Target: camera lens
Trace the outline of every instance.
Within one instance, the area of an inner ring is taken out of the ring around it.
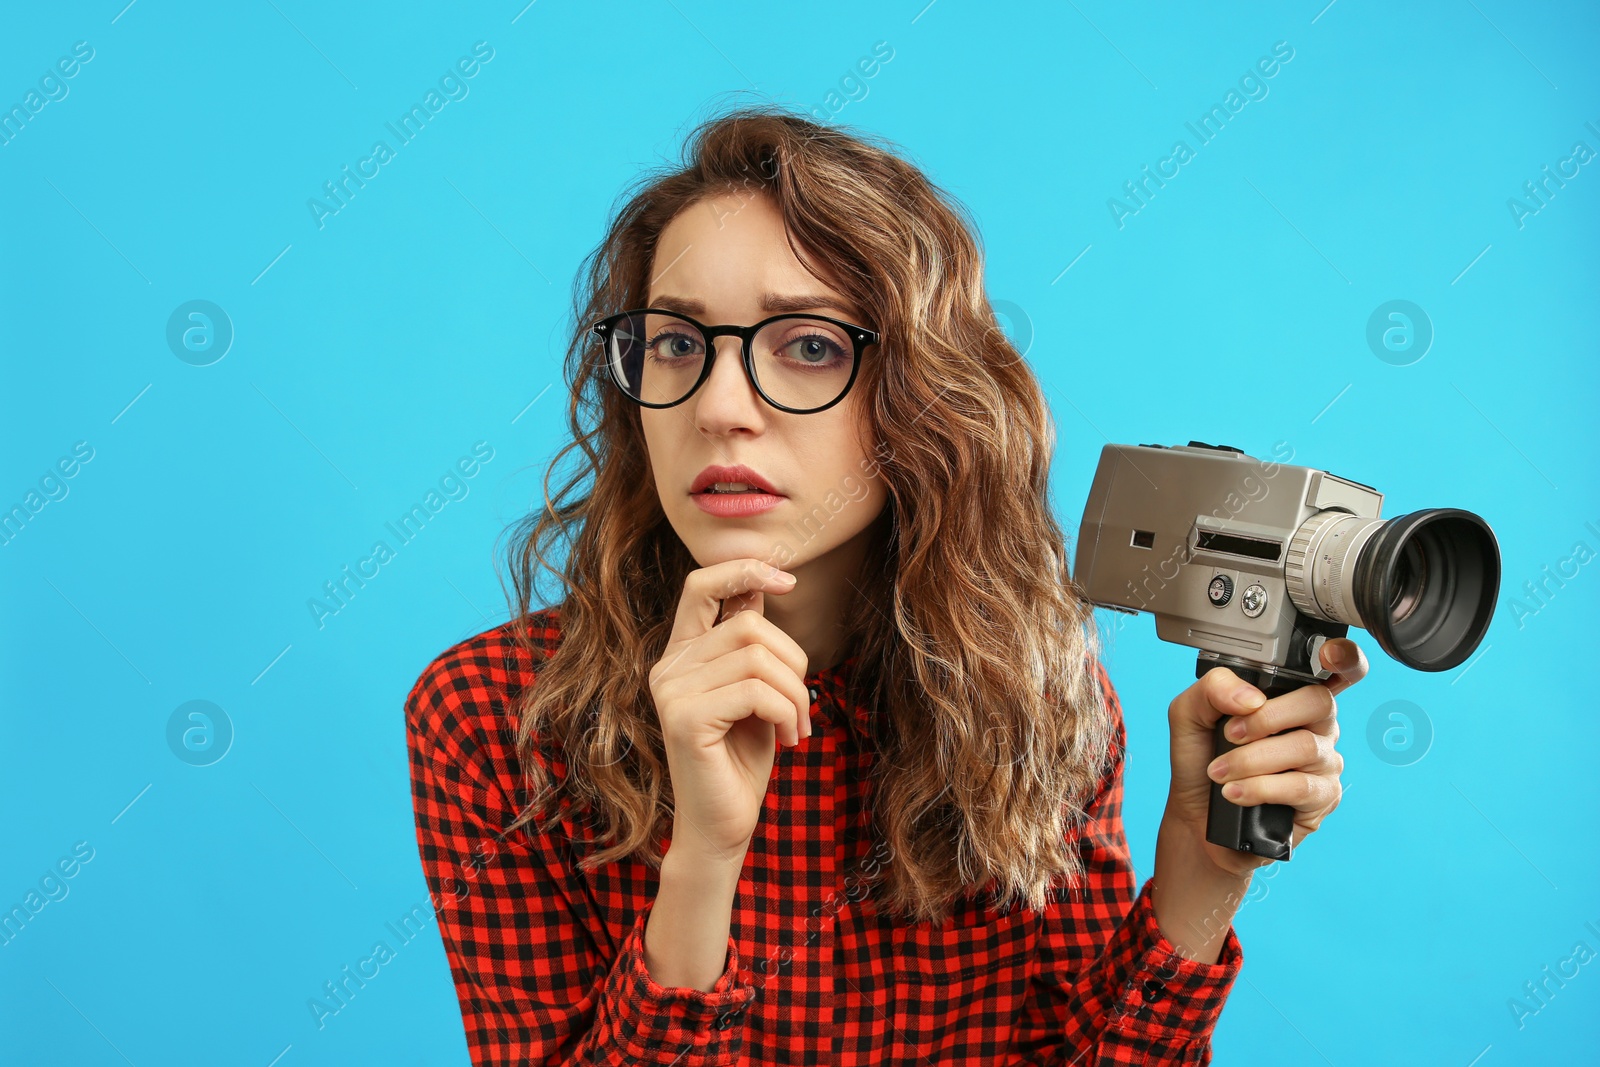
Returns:
[[[1426,584],[1426,561],[1414,542],[1410,542],[1406,547],[1397,564],[1389,610],[1390,618],[1397,621],[1405,619],[1416,608]]]
[[[1292,537],[1284,572],[1291,599],[1303,612],[1314,617],[1361,627],[1371,632],[1388,655],[1415,669],[1438,672],[1457,666],[1475,651],[1488,627],[1500,579],[1500,559],[1495,536],[1481,517],[1460,509],[1427,509],[1388,520],[1366,518],[1335,510],[1325,510],[1309,518]]]
[[[1438,672],[1455,667],[1473,653],[1488,628],[1500,580],[1500,557],[1494,534],[1480,516],[1458,509],[1426,509],[1385,521],[1358,547],[1350,590],[1360,625],[1372,633],[1386,653],[1414,669]]]

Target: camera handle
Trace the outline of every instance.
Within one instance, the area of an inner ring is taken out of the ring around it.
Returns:
[[[1207,840],[1212,843],[1274,860],[1287,861],[1291,858],[1294,808],[1283,804],[1264,804],[1246,807],[1234,804],[1223,795],[1221,783],[1211,782],[1208,815]],[[1279,667],[1265,667],[1258,663],[1212,652],[1201,652],[1196,663],[1196,678],[1202,677],[1215,666],[1228,667],[1243,681],[1256,687],[1269,699],[1320,682],[1317,678]],[[1225,736],[1224,731],[1232,716],[1222,716],[1214,726],[1214,755],[1219,756],[1239,746]]]

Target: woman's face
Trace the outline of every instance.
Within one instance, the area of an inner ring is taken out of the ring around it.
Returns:
[[[671,408],[639,408],[650,463],[665,515],[700,567],[747,556],[790,570],[822,557],[861,534],[883,510],[888,494],[877,467],[887,456],[867,442],[862,409],[866,399],[860,376],[840,403],[814,414],[790,414],[765,403],[744,372],[738,337],[716,338],[717,354],[710,375],[688,399]],[[701,201],[684,210],[663,230],[654,258],[647,306],[681,311],[707,325],[751,325],[780,312],[767,308],[769,298],[808,297],[804,307],[784,307],[782,311],[820,314],[871,328],[859,309],[803,267],[788,245],[780,212],[766,195],[730,193]],[[692,493],[698,475],[710,465],[751,467],[781,497],[776,506],[756,514],[726,515],[705,511]],[[863,349],[862,362],[875,358],[876,345]]]

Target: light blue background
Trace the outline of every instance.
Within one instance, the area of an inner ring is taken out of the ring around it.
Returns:
[[[815,4],[801,13],[725,2],[394,4],[106,2],[8,6],[0,39],[0,105],[9,110],[79,40],[95,55],[0,151],[0,300],[6,379],[0,503],[9,510],[80,440],[94,455],[0,552],[5,605],[2,905],[9,908],[81,840],[95,853],[0,954],[7,1063],[466,1064],[459,1007],[432,925],[319,1030],[307,1002],[427,896],[414,844],[401,709],[406,690],[433,654],[508,617],[493,561],[501,530],[540,500],[542,467],[560,444],[561,358],[574,267],[600,236],[614,197],[644,167],[670,161],[690,125],[729,104],[770,98],[821,112],[891,139],[976,213],[991,293],[1045,383],[1059,426],[1054,499],[1072,536],[1104,443],[1222,441],[1262,457],[1286,440],[1300,462],[1378,486],[1388,515],[1452,505],[1487,516],[1504,553],[1502,597],[1482,654],[1463,670],[1423,675],[1392,662],[1359,630],[1373,673],[1340,700],[1347,801],[1291,862],[1262,875],[1237,920],[1247,961],[1214,1037],[1219,1064],[1593,1063],[1600,1031],[1600,962],[1589,962],[1519,1028],[1509,1004],[1600,928],[1593,650],[1600,564],[1588,562],[1519,621],[1512,598],[1600,536],[1594,460],[1600,162],[1589,163],[1519,228],[1507,202],[1581,140],[1600,151],[1595,8],[1479,0],[1403,6],[1348,0],[1273,5]],[[1166,790],[1166,704],[1193,679],[1194,650],[1159,642],[1147,615],[1115,629],[1109,659],[1130,723],[1126,826],[1144,879]],[[306,205],[479,40],[494,59],[322,229]],[[306,605],[481,440],[494,459],[321,628]],[[164,340],[169,315],[194,298],[223,307],[237,333],[225,358],[202,368],[177,359]],[[1392,298],[1420,304],[1436,332],[1425,358],[1404,367],[1379,359],[1364,340],[1369,314]],[[1396,698],[1422,707],[1435,732],[1429,752],[1409,767],[1383,763],[1365,741],[1369,717]],[[220,706],[235,734],[224,759],[197,769],[168,748],[168,719],[191,699]],[[1280,40],[1295,54],[1210,145],[1185,130]],[[1196,156],[1119,229],[1106,202],[1182,137]],[[882,40],[894,57],[846,98],[840,82]]]

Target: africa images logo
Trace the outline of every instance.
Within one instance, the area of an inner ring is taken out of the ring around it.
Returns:
[[[1153,173],[1150,164],[1143,164],[1141,176],[1124,183],[1123,190],[1126,200],[1113,197],[1107,199],[1107,208],[1118,230],[1124,229],[1127,219],[1143,210],[1168,181],[1177,177],[1182,167],[1196,158],[1198,148],[1210,144],[1223,130],[1231,118],[1241,113],[1249,103],[1265,100],[1270,91],[1267,82],[1295,57],[1295,49],[1286,41],[1278,41],[1273,46],[1271,56],[1263,56],[1237,80],[1237,88],[1229,87],[1220,103],[1214,104],[1194,121],[1184,123],[1197,145],[1193,149],[1185,139],[1177,140],[1166,157],[1157,161]]]
[[[471,90],[467,82],[495,57],[495,50],[483,40],[474,44],[471,57],[463,56],[439,78],[437,89],[429,86],[420,103],[415,103],[395,121],[384,124],[397,140],[394,148],[385,139],[374,142],[368,155],[357,162],[354,173],[348,163],[342,166],[342,176],[336,181],[324,182],[324,198],[312,197],[307,200],[307,206],[318,229],[324,229],[328,218],[338,214],[370,180],[379,176],[382,167],[397,157],[397,148],[410,144],[422,131],[430,119],[440,113],[449,102],[464,100]]]

